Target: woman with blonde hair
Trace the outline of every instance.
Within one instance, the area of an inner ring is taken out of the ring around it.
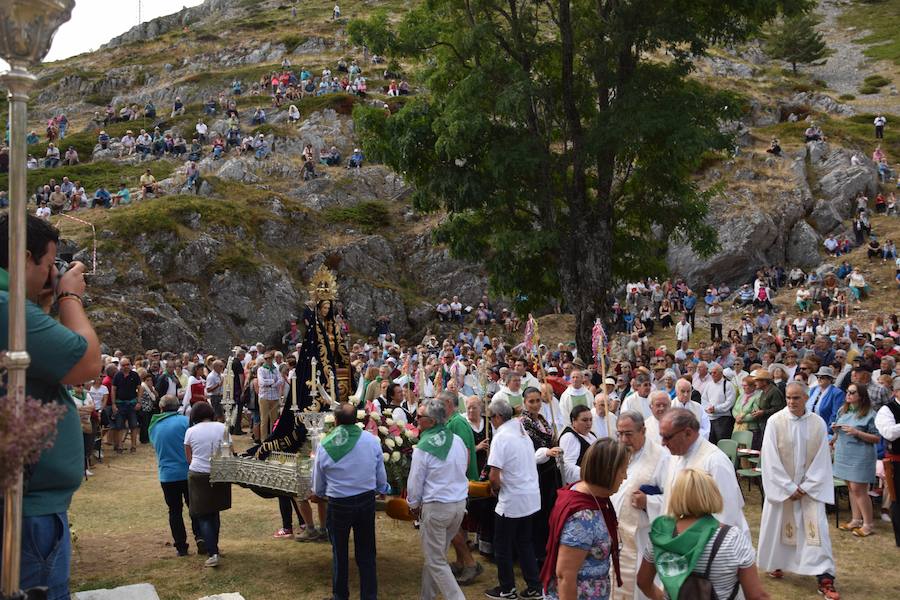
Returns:
[[[669,514],[654,519],[650,533],[651,547],[646,549],[637,577],[637,585],[642,592],[653,600],[698,597],[700,578],[707,579],[717,598],[727,599],[768,600],[769,596],[762,587],[755,564],[755,554],[750,540],[737,528],[721,525],[712,515],[723,511],[723,498],[714,480],[706,472],[689,468],[679,473],[673,484],[669,502]],[[657,587],[653,581],[658,575],[664,588]]]

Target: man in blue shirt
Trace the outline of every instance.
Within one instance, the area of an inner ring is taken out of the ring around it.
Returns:
[[[353,530],[356,562],[359,571],[361,600],[377,600],[376,548],[375,539],[375,493],[386,493],[388,488],[380,440],[356,426],[356,407],[349,404],[343,404],[335,413],[336,428],[322,442],[316,453],[313,474],[313,493],[309,500],[318,504],[324,497],[328,498],[326,525],[333,551],[332,600],[348,600],[349,551],[348,546],[350,531]]]
[[[687,319],[690,323],[693,330],[695,327],[695,310],[697,301],[697,297],[695,296],[693,291],[689,289],[686,296],[684,297],[683,302],[684,309],[687,316]]]
[[[85,291],[84,264],[74,261],[60,278],[55,263],[60,232],[47,222],[32,215],[26,215],[25,295],[26,348],[31,360],[26,372],[25,394],[46,403],[55,402],[67,408],[66,413],[57,423],[54,444],[42,453],[37,463],[30,468],[24,480],[20,583],[23,590],[45,585],[50,600],[69,599],[69,570],[71,550],[67,512],[72,496],[82,481],[84,465],[84,445],[77,407],[64,386],[70,384],[80,384],[95,377],[101,368],[99,340],[86,314],[81,299]],[[0,351],[8,350],[9,266],[8,214],[0,216]],[[54,297],[58,298],[59,321],[48,315]]]
[[[169,524],[178,556],[186,556],[188,552],[187,536],[183,519],[183,506],[189,506],[188,485],[188,464],[184,450],[184,438],[189,425],[189,418],[177,413],[181,401],[175,396],[166,394],[159,401],[161,412],[152,416],[149,428],[150,441],[156,453],[159,479],[168,508]],[[193,518],[191,524],[199,554],[206,554],[205,547]]]
[[[845,392],[839,388],[833,385],[835,379],[834,370],[828,366],[822,366],[815,374],[818,384],[810,389],[806,408],[807,412],[818,414],[825,421],[827,434],[831,437],[833,433],[831,427],[837,416],[838,411],[845,402]]]

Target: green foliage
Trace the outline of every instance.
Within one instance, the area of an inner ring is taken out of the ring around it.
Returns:
[[[229,244],[219,255],[214,262],[212,268],[212,273],[222,273],[228,270],[243,275],[252,275],[258,270],[261,264],[259,260],[240,245],[233,244]]]
[[[865,77],[863,84],[859,87],[859,93],[869,95],[879,93],[881,88],[891,84],[890,80],[883,76],[878,74]]]
[[[809,1],[756,0],[642,1],[623,3],[562,0],[559,4],[519,3],[513,13],[488,0],[433,0],[409,12],[396,26],[377,16],[350,24],[351,39],[372,49],[419,62],[429,97],[413,98],[389,118],[379,109],[359,104],[353,111],[357,132],[370,157],[387,163],[415,186],[414,204],[421,210],[444,210],[449,214],[435,233],[458,256],[486,264],[493,290],[515,297],[523,310],[562,295],[576,317],[579,352],[590,354],[590,326],[605,310],[605,301],[616,280],[662,271],[666,241],[684,237],[701,253],[715,248],[715,232],[704,224],[711,192],[699,190],[691,174],[710,152],[727,150],[733,141],[719,131],[719,122],[740,114],[740,99],[689,80],[693,59],[713,44],[745,40],[781,10],[791,14],[809,7]],[[648,58],[663,49],[672,59],[664,63]]]
[[[293,53],[296,48],[307,41],[308,37],[295,34],[286,34],[280,38],[280,42],[285,45],[287,54]]]
[[[793,72],[797,73],[797,63],[808,64],[827,57],[827,48],[823,36],[816,28],[820,24],[820,19],[812,13],[804,13],[793,16],[785,17],[776,22],[767,32],[764,39],[766,52],[773,58],[784,60],[791,64]]]
[[[390,224],[390,215],[388,206],[385,202],[377,201],[367,201],[353,206],[345,207],[334,207],[326,209],[322,212],[322,217],[326,222],[347,224],[359,228],[363,233],[370,234],[386,230]]]
[[[900,12],[900,0],[879,0],[867,2],[859,1],[850,4],[839,18],[839,24],[846,28],[853,27],[860,31],[870,32],[856,41],[869,47],[864,50],[864,54],[872,59],[892,61],[896,64],[900,64]]]
[[[84,102],[98,107],[104,107],[111,103],[113,97],[112,93],[106,92],[108,93],[97,93],[89,95],[84,98]]]
[[[843,94],[839,96],[839,100],[844,101],[851,101],[856,99],[856,96],[852,94]]]

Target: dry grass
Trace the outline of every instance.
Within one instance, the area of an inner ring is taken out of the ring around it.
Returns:
[[[208,594],[237,591],[249,600],[319,600],[330,593],[331,553],[328,544],[301,544],[270,537],[281,522],[276,501],[266,500],[235,486],[233,508],[222,515],[222,565],[217,569],[204,569],[201,556],[177,557],[171,545],[164,504],[150,447],[141,447],[136,456],[114,457],[94,469],[96,474],[77,492],[69,515],[76,535],[71,579],[74,590],[96,589],[147,581],[155,586],[162,600],[192,600]],[[889,524],[879,521],[876,526],[877,536],[862,540],[831,528],[838,573],[838,584],[844,598],[877,600],[897,597],[900,581]],[[382,598],[412,599],[418,596],[422,560],[418,535],[410,524],[393,521],[377,513],[378,567]],[[816,598],[813,577],[788,576],[778,583],[765,577],[764,584],[774,600]],[[485,573],[475,585],[465,589],[466,599],[482,598],[482,590],[495,584],[495,568],[485,562]],[[745,510],[756,540],[760,515],[759,493],[755,489],[748,494]],[[356,570],[351,565],[351,596],[358,595]],[[847,515],[846,498],[842,502],[842,516]]]

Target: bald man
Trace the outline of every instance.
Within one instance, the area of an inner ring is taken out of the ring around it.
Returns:
[[[688,379],[682,378],[675,383],[676,396],[672,401],[672,407],[690,410],[700,424],[700,436],[705,439],[709,439],[710,427],[709,415],[704,411],[699,403],[691,399],[693,388],[692,384]]]
[[[578,369],[573,369],[570,376],[570,385],[562,394],[559,401],[560,409],[562,415],[564,428],[571,425],[570,415],[573,408],[577,405],[582,405],[592,409],[593,403],[593,397],[591,392],[584,384],[584,374],[582,370]]]
[[[650,393],[650,416],[645,419],[644,425],[647,439],[657,444],[661,444],[660,431],[660,420],[665,413],[671,408],[671,401],[667,392],[657,390]]]

